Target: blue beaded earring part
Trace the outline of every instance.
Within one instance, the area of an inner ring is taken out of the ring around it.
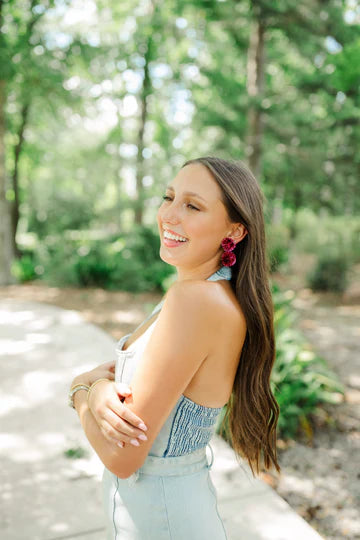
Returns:
[[[225,266],[223,266],[215,272],[216,276],[219,276],[220,279],[223,279],[230,280],[232,276],[232,271],[231,267]]]

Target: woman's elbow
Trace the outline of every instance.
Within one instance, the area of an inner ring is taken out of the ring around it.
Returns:
[[[126,464],[121,458],[121,456],[116,455],[107,456],[102,461],[107,469],[116,476],[121,479],[126,479],[130,477],[135,471],[139,467],[134,468],[134,464]]]
[[[122,462],[121,457],[113,453],[109,454],[98,455],[104,466],[112,473],[116,476],[121,479],[125,479],[131,476],[131,472],[127,471],[123,463]]]

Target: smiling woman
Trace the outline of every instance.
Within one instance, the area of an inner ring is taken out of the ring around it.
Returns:
[[[113,366],[102,367],[74,379],[74,404],[87,437],[104,464],[103,489],[109,539],[150,540],[175,540],[208,538],[219,540],[228,538],[217,508],[217,495],[209,474],[212,462],[208,462],[206,451],[215,429],[216,420],[224,407],[235,452],[248,460],[253,469],[259,470],[261,454],[267,469],[273,464],[278,469],[275,432],[278,416],[278,407],[270,389],[270,377],[275,355],[272,300],[269,288],[261,191],[254,177],[244,164],[210,157],[187,161],[169,185],[157,214],[161,259],[177,269],[177,280],[141,326],[118,342],[114,382]],[[132,384],[130,394],[119,388],[119,384]]]

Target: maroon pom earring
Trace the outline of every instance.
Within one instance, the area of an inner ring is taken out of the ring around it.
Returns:
[[[236,255],[231,252],[235,249],[236,245],[236,244],[230,237],[226,237],[222,240],[221,245],[224,250],[224,252],[221,257],[221,261],[224,267],[225,266],[233,266],[236,262]]]

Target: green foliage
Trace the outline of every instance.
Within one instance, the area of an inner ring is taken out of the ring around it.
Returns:
[[[78,447],[73,447],[69,448],[66,450],[64,452],[65,457],[69,459],[80,459],[87,456],[88,452],[82,447],[80,446],[76,446]]]
[[[272,375],[272,385],[275,397],[280,406],[279,435],[284,438],[291,438],[296,436],[302,426],[311,425],[312,416],[316,414],[318,407],[326,403],[338,403],[339,393],[343,394],[343,387],[335,375],[327,366],[324,360],[313,352],[306,343],[302,335],[296,328],[296,318],[291,306],[291,298],[285,293],[281,293],[275,288],[273,294],[275,310],[276,359]]]
[[[11,272],[16,278],[19,282],[24,282],[28,281],[33,280],[37,277],[35,266],[34,256],[33,252],[28,251],[23,254],[20,259],[15,259],[13,262]]]
[[[335,375],[327,366],[325,361],[311,350],[300,332],[295,329],[296,318],[291,306],[291,296],[288,292],[283,294],[274,284],[273,293],[275,316],[276,358],[271,378],[272,390],[280,407],[280,415],[278,425],[278,436],[285,439],[294,438],[303,430],[309,436],[312,420],[322,405],[338,403],[340,395],[344,393],[343,387]],[[229,430],[227,422],[223,422],[225,411],[225,406],[219,416],[216,426],[216,432],[230,442]]]
[[[276,272],[281,267],[285,265],[289,260],[290,234],[289,229],[283,223],[278,225],[267,225],[267,250],[270,263],[270,272]]]
[[[34,207],[31,208],[28,219],[28,231],[36,233],[40,238],[48,235],[61,233],[67,230],[75,230],[88,228],[94,216],[92,203],[88,198],[83,195],[77,195],[70,191],[57,190],[49,196],[43,205],[42,210],[38,210]]]
[[[312,253],[316,254],[330,250],[333,252],[338,252],[347,257],[353,263],[360,262],[360,218],[356,216],[335,216],[329,215],[319,216],[309,208],[299,210],[296,214],[292,212],[287,213],[286,221],[289,226],[292,225],[295,230],[295,247],[298,252]]]
[[[325,251],[320,254],[314,267],[307,275],[307,281],[310,287],[314,291],[319,291],[344,292],[348,284],[348,274],[350,266],[350,262],[344,254],[340,252]]]
[[[52,285],[69,285],[86,287],[93,286],[102,287],[106,289],[117,289],[135,292],[142,292],[152,290],[159,290],[163,292],[165,279],[173,273],[173,269],[159,258],[160,243],[158,233],[147,227],[133,225],[131,232],[122,236],[116,235],[92,238],[90,234],[84,231],[68,231],[61,236],[57,235],[47,236],[44,241],[38,243],[34,251],[32,259],[32,265],[41,279]]]

